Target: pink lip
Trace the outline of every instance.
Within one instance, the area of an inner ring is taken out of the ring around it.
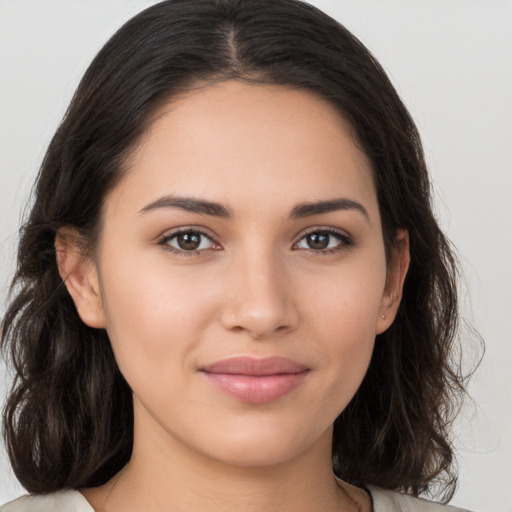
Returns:
[[[301,364],[282,357],[272,357],[261,359],[249,357],[235,357],[216,362],[200,369],[209,381],[218,389],[228,395],[244,402],[258,404],[271,402],[279,399],[299,386],[309,373],[309,369]]]

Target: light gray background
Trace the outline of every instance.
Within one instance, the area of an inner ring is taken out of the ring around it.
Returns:
[[[479,329],[487,344],[487,354],[470,388],[476,404],[468,406],[454,431],[460,459],[460,487],[452,503],[482,512],[511,512],[512,456],[512,390],[510,374],[512,367],[511,319],[512,309],[512,2],[508,0],[314,0],[310,1],[342,22],[372,50],[390,75],[420,128],[434,181],[437,210],[441,223],[460,251],[467,282],[463,297],[465,316]],[[145,0],[0,0],[0,313],[4,311],[5,292],[13,271],[17,231],[25,201],[46,147],[86,66],[110,35],[132,15],[154,2]],[[19,495],[23,491],[9,469],[4,449],[0,444],[0,503]],[[0,366],[0,400],[4,397],[8,376]]]

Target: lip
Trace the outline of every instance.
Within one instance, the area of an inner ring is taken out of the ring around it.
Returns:
[[[302,383],[309,373],[310,369],[299,363],[286,358],[273,356],[265,358],[243,357],[235,357],[222,360],[201,368],[200,370],[211,384],[226,395],[246,403],[261,404],[275,401],[294,390]]]

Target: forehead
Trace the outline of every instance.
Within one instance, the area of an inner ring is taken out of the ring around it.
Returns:
[[[353,196],[370,203],[376,201],[371,165],[365,154],[359,149],[350,126],[332,105],[312,92],[279,85],[254,85],[231,80],[195,90],[169,102],[156,113],[145,135],[129,159],[126,176],[117,187],[123,189],[124,197],[140,204],[150,195],[177,194],[215,200],[232,205],[234,210],[241,206],[267,210],[275,205],[290,206],[294,203],[324,199],[330,196]]]

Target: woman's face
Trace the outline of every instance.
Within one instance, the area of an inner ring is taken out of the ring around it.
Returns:
[[[86,324],[107,329],[119,367],[134,393],[135,442],[163,450],[170,445],[238,465],[270,464],[288,460],[320,445],[330,447],[332,423],[356,393],[368,367],[376,334],[388,328],[397,310],[403,271],[388,272],[375,187],[369,161],[355,143],[349,126],[328,103],[305,91],[228,81],[186,95],[163,108],[129,161],[126,175],[106,198],[102,231],[96,256],[80,285],[89,289],[74,298]]]

